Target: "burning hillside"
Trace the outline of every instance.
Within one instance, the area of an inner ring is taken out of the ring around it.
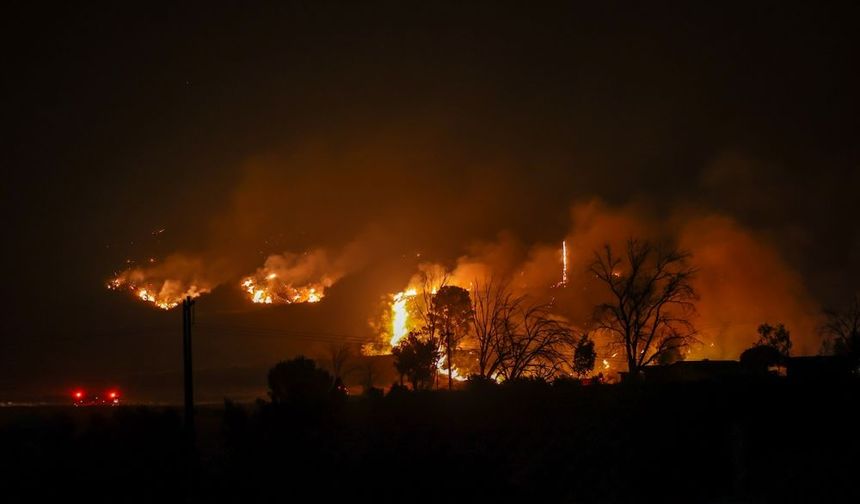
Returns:
[[[624,355],[594,323],[594,308],[606,300],[606,287],[589,272],[589,266],[605,243],[621,251],[625,240],[632,236],[648,237],[656,243],[668,243],[690,252],[696,272],[691,281],[698,295],[692,320],[699,343],[676,350],[679,358],[735,358],[754,342],[756,325],[769,320],[784,321],[798,332],[796,346],[803,353],[817,350],[814,334],[816,308],[804,293],[802,284],[767,242],[724,216],[674,213],[669,219],[660,220],[638,206],[610,207],[596,199],[572,206],[572,228],[555,244],[524,245],[509,233],[501,233],[496,240],[472,244],[452,265],[428,262],[416,264],[417,271],[399,290],[383,296],[383,305],[371,319],[375,337],[362,348],[367,354],[388,354],[412,332],[435,337],[441,348],[441,335],[432,333],[434,296],[445,287],[458,287],[468,294],[473,312],[488,299],[478,299],[483,285],[503,286],[514,306],[506,321],[510,328],[506,351],[511,353],[530,323],[551,321],[570,333],[587,334],[596,341],[597,357],[595,372],[609,373],[624,369]],[[237,286],[247,300],[255,304],[282,305],[322,302],[332,285],[370,264],[370,251],[387,248],[387,234],[381,233],[357,239],[338,251],[320,247],[299,253],[270,254],[254,273],[232,279],[222,271],[236,271],[236,266],[213,265],[201,259],[174,254],[161,263],[128,269],[108,281],[109,289],[131,291],[137,298],[163,309],[174,308],[186,296],[197,297],[224,283]],[[451,367],[463,376],[480,368],[482,342],[477,320],[469,321],[469,330],[459,335],[455,353],[439,356],[438,367],[448,369],[447,360],[453,360]],[[552,364],[553,372],[568,373],[571,348],[554,341],[552,350],[565,358]],[[535,365],[527,373],[544,374],[547,368]],[[540,311],[531,313],[535,321],[526,316],[529,307],[541,307]],[[625,274],[624,267],[611,273],[616,280]]]
[[[174,255],[169,257],[162,263],[153,263],[144,267],[133,267],[119,273],[107,282],[107,287],[112,290],[124,290],[132,292],[134,296],[145,302],[151,303],[161,309],[168,310],[177,306],[187,297],[196,298],[211,291],[214,286],[213,282],[204,274],[205,269],[202,260],[189,258],[181,255]]]
[[[248,296],[249,300],[255,303],[270,304],[317,303],[324,297],[326,288],[330,287],[343,276],[344,272],[339,270],[333,263],[325,250],[319,249],[301,254],[286,253],[268,256],[264,265],[253,274],[242,279],[241,286]]]

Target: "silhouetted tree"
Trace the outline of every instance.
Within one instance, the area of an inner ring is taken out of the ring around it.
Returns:
[[[695,270],[688,265],[689,254],[672,248],[654,247],[649,242],[631,239],[627,241],[625,258],[615,255],[609,245],[605,246],[602,252],[596,252],[589,271],[609,289],[610,300],[598,306],[595,311],[595,318],[599,328],[610,334],[614,345],[623,347],[626,356],[630,377],[637,377],[642,367],[657,361],[663,353],[684,347],[695,341],[696,331],[689,319],[695,314],[694,302],[697,296],[690,282]]]
[[[445,363],[448,373],[448,389],[452,388],[453,355],[462,339],[467,333],[471,319],[471,303],[468,291],[460,287],[448,285],[440,288],[433,297],[431,308],[431,317],[435,319],[440,338],[440,343],[445,354]]]
[[[474,374],[469,376],[466,382],[466,390],[473,392],[483,392],[498,385],[494,379],[476,374]]]
[[[742,366],[750,371],[761,374],[767,373],[770,367],[782,365],[784,361],[784,356],[775,347],[767,345],[756,345],[742,352],[740,356],[740,362]]]
[[[439,329],[438,326],[440,320],[433,311],[433,302],[436,294],[448,284],[449,276],[444,268],[436,267],[425,267],[419,272],[420,284],[420,289],[417,296],[407,305],[410,311],[410,316],[421,321],[421,326],[420,330],[425,336],[441,345],[443,340],[438,333]]]
[[[497,348],[500,334],[506,325],[510,325],[508,321],[512,318],[522,299],[512,295],[506,284],[496,282],[492,277],[484,282],[475,281],[472,293],[472,321],[477,349],[477,375],[483,378],[492,378],[496,373],[500,362]]]
[[[759,326],[757,330],[759,334],[759,339],[755,346],[769,346],[777,350],[785,358],[789,357],[792,345],[789,332],[781,322],[776,326],[765,323]]]
[[[860,360],[860,295],[855,295],[849,305],[843,310],[831,310],[825,311],[826,321],[822,328],[825,350],[836,355],[851,357],[855,361]]]
[[[676,346],[672,346],[665,351],[661,353],[657,360],[660,365],[669,365],[674,363],[680,361],[684,360],[684,354],[681,347]]]
[[[549,379],[555,375],[564,362],[562,350],[566,345],[569,349],[572,339],[572,333],[570,329],[551,315],[548,305],[534,305],[526,309],[519,310],[516,316],[505,319],[498,336],[494,350],[497,354],[499,374],[507,381],[525,378]]]
[[[401,384],[405,375],[415,390],[429,386],[435,376],[437,363],[439,358],[438,345],[432,338],[423,337],[415,332],[411,332],[406,336],[391,350],[395,360],[394,365],[401,377]]]
[[[595,344],[588,334],[583,334],[576,342],[574,346],[572,369],[576,376],[583,377],[591,373],[594,368],[596,357]]]
[[[348,372],[346,367],[348,362],[353,358],[353,349],[348,343],[332,343],[327,347],[329,364],[335,380],[339,379],[343,380]]]
[[[268,373],[269,395],[274,404],[318,402],[323,402],[330,399],[334,381],[331,375],[326,371],[317,367],[314,361],[303,356],[299,356],[294,359],[277,363]]]
[[[362,373],[362,385],[365,391],[375,388],[375,381],[377,373],[375,365],[373,360],[369,359],[364,359],[364,361],[360,368]]]

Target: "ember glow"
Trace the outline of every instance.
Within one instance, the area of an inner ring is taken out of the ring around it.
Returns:
[[[601,366],[603,372],[612,372],[617,371],[617,367],[619,351],[616,351],[607,357],[601,359]],[[613,362],[617,364],[615,368],[612,364]],[[598,371],[597,366],[595,366],[595,371]]]
[[[562,241],[562,262],[563,266],[562,271],[562,278],[561,283],[563,287],[567,287],[568,277],[568,263],[567,252],[566,241]]]
[[[568,254],[567,250],[566,241],[562,241],[561,255],[562,269],[561,274],[561,278],[558,282],[553,285],[553,287],[567,287],[568,283]]]

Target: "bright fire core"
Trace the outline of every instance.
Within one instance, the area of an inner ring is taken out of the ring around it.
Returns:
[[[276,273],[270,273],[263,275],[257,275],[244,278],[241,282],[241,288],[245,291],[252,302],[260,304],[284,304],[307,303],[317,303],[323,298],[326,285],[322,283],[316,283],[298,286],[282,281]]]
[[[409,319],[408,304],[409,299],[417,295],[416,289],[409,289],[393,296],[391,307],[391,334],[390,345],[393,347],[397,345],[404,336],[408,335],[408,323]]]

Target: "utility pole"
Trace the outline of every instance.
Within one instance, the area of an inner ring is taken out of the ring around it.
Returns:
[[[195,438],[194,419],[193,383],[192,362],[191,328],[193,321],[193,314],[192,309],[194,302],[189,295],[183,301],[182,305],[183,311],[183,347],[184,369],[184,410],[185,430],[191,446],[193,447]]]

